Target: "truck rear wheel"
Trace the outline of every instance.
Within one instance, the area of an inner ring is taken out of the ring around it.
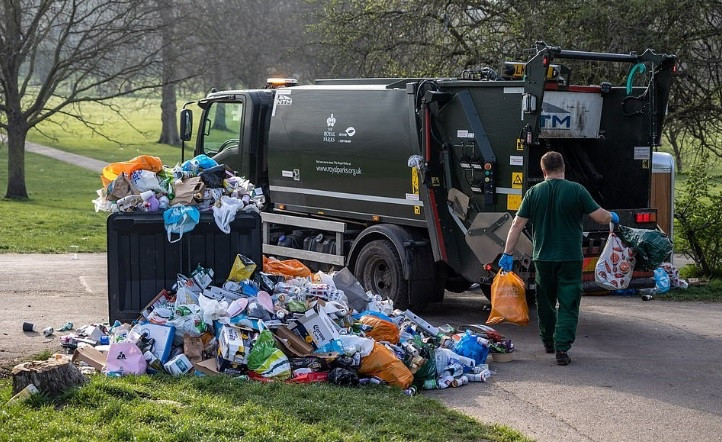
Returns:
[[[391,242],[386,240],[373,240],[362,249],[357,258],[354,273],[363,287],[373,293],[392,300],[395,308],[406,310],[409,306],[408,283],[403,277],[403,268],[399,254]]]

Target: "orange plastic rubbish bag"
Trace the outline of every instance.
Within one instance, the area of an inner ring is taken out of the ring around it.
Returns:
[[[104,167],[101,175],[101,179],[104,187],[106,187],[119,176],[123,172],[130,176],[135,170],[148,170],[156,173],[163,170],[162,160],[158,157],[146,155],[140,155],[128,161],[112,163]]]
[[[370,354],[362,359],[358,373],[362,375],[371,376],[375,376],[383,380],[392,385],[405,389],[409,387],[413,381],[413,375],[400,359],[392,352],[384,346],[374,341],[374,347]]]
[[[367,333],[367,336],[372,338],[376,341],[387,341],[392,344],[396,344],[399,342],[400,334],[398,327],[393,323],[382,319],[372,315],[366,315],[361,317],[359,321],[363,324],[371,326],[372,330]]]
[[[298,260],[294,259],[282,260],[283,261],[273,258],[269,258],[264,255],[263,258],[263,272],[276,275],[282,275],[288,277],[310,277],[312,274],[310,270]]]
[[[501,269],[494,279],[491,288],[491,311],[486,324],[496,324],[504,321],[516,324],[522,326],[526,326],[529,321],[529,314],[525,291],[525,286],[523,280],[513,272],[505,272]]]

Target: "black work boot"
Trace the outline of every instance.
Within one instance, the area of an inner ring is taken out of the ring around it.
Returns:
[[[555,352],[554,343],[552,342],[543,342],[545,352],[550,354]]]
[[[571,359],[567,352],[562,350],[557,350],[556,353],[556,360],[558,365],[568,365],[571,361]]]

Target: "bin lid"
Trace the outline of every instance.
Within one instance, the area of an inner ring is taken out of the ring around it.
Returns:
[[[674,173],[674,158],[671,154],[664,152],[653,152],[652,165],[652,173]]]

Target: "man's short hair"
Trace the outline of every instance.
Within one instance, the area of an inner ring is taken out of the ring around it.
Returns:
[[[541,168],[547,172],[559,172],[564,170],[564,161],[562,155],[559,153],[554,151],[549,151],[541,157]]]

